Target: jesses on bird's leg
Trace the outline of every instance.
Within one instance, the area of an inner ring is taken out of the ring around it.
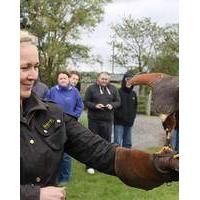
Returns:
[[[165,146],[170,147],[168,148],[172,148],[172,144],[171,140],[172,136],[172,131],[169,131],[169,129],[167,127],[165,131],[166,131],[166,141]]]

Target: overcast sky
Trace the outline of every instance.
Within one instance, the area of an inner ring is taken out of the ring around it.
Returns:
[[[113,3],[108,4],[105,8],[104,20],[96,27],[95,31],[89,34],[83,36],[82,43],[93,47],[92,53],[97,54],[101,56],[103,61],[103,65],[101,66],[98,65],[94,66],[82,65],[80,68],[81,71],[91,71],[91,69],[97,71],[106,71],[111,72],[111,64],[109,61],[112,51],[111,47],[107,43],[109,40],[111,34],[110,25],[114,23],[120,22],[123,17],[130,15],[136,19],[144,17],[150,17],[152,22],[156,22],[161,25],[164,25],[168,23],[177,23],[179,19],[179,4],[178,0],[113,0]]]

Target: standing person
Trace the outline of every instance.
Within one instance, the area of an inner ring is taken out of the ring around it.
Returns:
[[[37,79],[34,84],[32,91],[36,93],[41,99],[44,99],[46,96],[48,92],[48,86],[42,82],[38,79]]]
[[[70,79],[70,84],[78,89],[80,93],[81,87],[80,80],[81,76],[79,72],[75,71],[71,71],[69,72],[70,76],[69,81]]]
[[[97,77],[97,81],[86,89],[85,97],[84,101],[85,105],[88,110],[88,127],[91,131],[105,139],[110,142],[111,142],[113,115],[114,109],[116,109],[120,104],[120,99],[119,94],[117,90],[114,86],[110,84],[110,76],[105,72],[101,72]],[[93,169],[88,166],[87,165],[86,170],[89,174],[94,174],[94,169]]]
[[[119,94],[117,90],[114,86],[110,84],[110,77],[107,72],[102,72],[98,75],[97,79],[96,83],[95,83],[91,85],[86,89],[84,102],[86,107],[88,110],[88,125],[89,129],[93,131],[94,133],[99,135],[105,139],[110,142],[111,138],[113,117],[114,108],[115,109],[120,106],[120,98]]]
[[[81,99],[79,91],[73,86],[70,83],[69,78],[70,76],[68,72],[64,71],[60,71],[59,73],[58,71],[57,80],[58,84],[54,86],[51,88],[50,89],[47,95],[47,99],[51,100],[58,104],[64,111],[65,112],[71,115],[77,119],[79,118],[84,107],[82,99]]]
[[[172,149],[176,151],[177,152],[179,152],[179,111],[177,111],[175,115],[176,115],[176,125],[172,133]]]
[[[34,36],[27,32],[21,30],[20,35],[20,200],[45,200],[49,199],[56,200],[63,200],[67,198],[64,189],[57,186],[57,175],[63,153],[67,151],[69,154],[81,162],[91,166],[104,173],[118,177],[127,185],[145,190],[149,190],[159,186],[166,182],[178,181],[178,174],[177,169],[179,165],[178,159],[173,156],[173,152],[158,154],[150,154],[134,149],[126,149],[115,144],[111,144],[81,125],[77,120],[63,112],[57,105],[51,102],[42,101],[38,96],[31,92],[34,84],[38,77],[39,58]]]
[[[127,85],[127,80],[131,78],[132,78],[132,74],[126,73],[123,77],[121,84],[121,89],[120,87],[119,92],[121,99],[121,104],[114,112],[114,143],[116,143],[123,147],[130,148],[132,147],[132,128],[135,120],[137,109],[137,98],[136,94],[133,90],[133,86],[131,86]]]
[[[57,78],[58,84],[52,87],[49,91],[46,98],[53,101],[62,108],[64,112],[69,114],[75,118],[77,119],[79,118],[84,107],[82,100],[78,91],[75,87],[70,85],[69,77],[69,73],[65,71],[61,71],[60,73],[59,71]],[[60,174],[58,176],[58,181],[60,185],[65,185],[69,180],[71,176],[72,160],[72,158],[66,153],[64,153],[63,160],[61,164],[60,170]]]

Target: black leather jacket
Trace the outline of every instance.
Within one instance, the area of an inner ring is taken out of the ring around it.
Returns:
[[[65,151],[76,159],[106,174],[115,175],[114,166],[115,149],[116,145],[107,142],[97,135],[95,135],[90,131],[82,126],[77,120],[70,116],[63,113],[54,103],[42,101],[33,94],[29,98],[23,101],[23,112],[21,112],[20,121],[20,183],[21,181],[20,194],[21,200],[39,200],[40,191],[40,187],[51,186],[56,186],[56,179],[58,168],[60,162],[64,151]]]

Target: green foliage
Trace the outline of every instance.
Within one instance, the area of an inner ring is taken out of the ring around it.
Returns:
[[[97,74],[99,73],[95,72],[82,72],[82,78],[83,82],[90,82],[92,79],[92,81],[97,79]]]
[[[146,110],[148,97],[143,95],[139,95],[138,98],[138,108],[137,112],[141,114],[146,114]]]
[[[153,61],[153,66],[151,70],[153,72],[161,72],[172,75],[178,75],[179,71],[179,58],[175,56],[171,55],[166,55],[160,54],[160,55],[156,57]]]
[[[179,50],[178,24],[172,24],[161,27],[158,24],[151,22],[150,18],[132,19],[130,15],[129,17],[123,17],[122,21],[112,26],[113,34],[113,38],[110,44],[114,46],[116,50],[115,61],[118,64],[134,71],[134,74],[140,72],[161,72],[168,73],[173,75],[178,73],[179,60],[178,56]]]
[[[85,127],[87,128],[88,126],[88,120],[86,114],[87,113],[82,113],[80,119],[79,117],[79,122]]]
[[[179,199],[178,195],[179,191],[179,183],[172,183],[168,186],[165,184],[161,186],[150,191],[146,191],[129,187],[124,184],[116,177],[111,176],[107,175],[97,172],[93,175],[88,175],[85,171],[85,165],[82,164],[75,160],[73,160],[73,165],[72,178],[68,185],[66,190],[67,194],[67,198],[71,200],[79,200],[83,199],[92,200],[125,200],[164,200],[168,199],[173,200],[177,200]],[[152,150],[150,151],[155,152],[155,151]]]
[[[41,66],[40,72],[43,81],[51,85],[55,82],[55,75],[57,71],[65,67],[65,66],[70,60],[74,61],[83,59],[89,59],[89,54],[90,48],[86,46],[78,44],[78,39],[80,39],[81,33],[84,31],[93,31],[95,27],[102,19],[104,11],[104,5],[112,0],[36,0],[22,0],[20,3],[21,14],[20,12],[21,21],[26,23],[22,26],[38,37],[38,44],[40,56]]]
[[[112,83],[112,85],[114,85],[118,90],[121,86],[121,83]]]
[[[115,47],[117,49],[117,53],[115,57],[116,62],[121,65],[126,67],[129,68],[132,66],[137,68],[139,72],[143,72],[148,63],[148,59],[149,59],[153,52],[153,46],[157,43],[160,33],[160,28],[157,24],[152,22],[149,18],[145,18],[136,20],[132,19],[131,16],[122,19],[122,22],[112,26]]]
[[[171,24],[173,25],[168,25],[162,29],[162,41],[157,48],[157,55],[152,58],[151,63],[152,61],[152,65],[151,71],[154,72],[161,72],[173,75],[178,75],[179,69],[179,56],[178,58],[179,52],[179,28],[178,24]]]

